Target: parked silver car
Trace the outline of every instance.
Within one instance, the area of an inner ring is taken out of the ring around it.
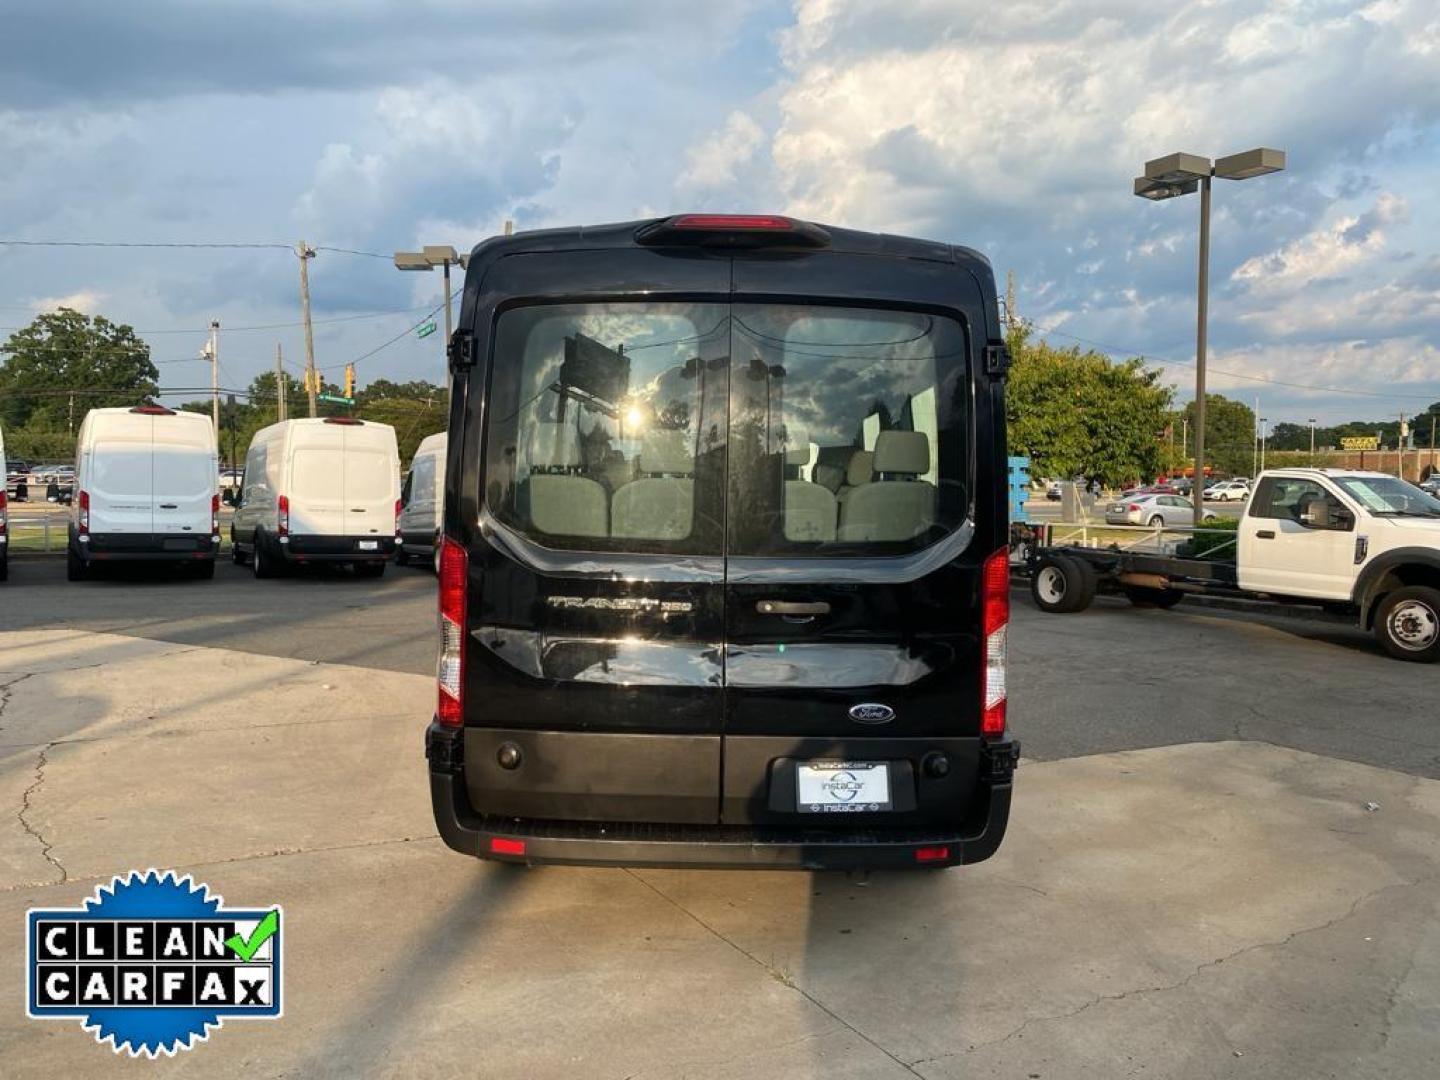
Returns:
[[[1171,527],[1193,524],[1194,516],[1193,506],[1190,500],[1177,495],[1148,493],[1134,495],[1106,505],[1105,515],[1107,524],[1128,524]],[[1213,512],[1205,511],[1203,520],[1212,521],[1217,518]]]

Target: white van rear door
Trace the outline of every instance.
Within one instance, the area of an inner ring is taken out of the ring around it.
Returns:
[[[88,450],[90,457],[88,473],[84,485],[89,497],[90,531],[94,533],[149,534],[154,533],[152,477],[153,437],[154,416],[140,414],[109,417]]]
[[[156,418],[158,438],[152,450],[153,532],[160,534],[208,535],[210,531],[212,503],[218,479],[216,458],[206,447],[167,441],[165,429],[158,427],[166,418]]]
[[[347,431],[344,475],[346,535],[360,537],[393,535],[396,494],[394,457],[385,447],[368,438]]]
[[[346,535],[344,491],[345,457],[343,437],[332,436],[299,442],[291,455],[289,495],[290,533],[298,535],[341,537]]]

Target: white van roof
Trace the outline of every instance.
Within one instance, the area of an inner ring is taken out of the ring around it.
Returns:
[[[303,433],[346,431],[351,433],[368,432],[383,437],[387,434],[393,442],[395,435],[394,428],[390,425],[375,421],[344,417],[302,418],[281,421],[256,431],[254,441],[269,440],[275,437]]]
[[[82,436],[91,443],[104,434],[117,434],[134,428],[136,421],[143,419],[159,420],[165,422],[165,441],[213,448],[216,442],[214,429],[210,415],[182,410],[171,410],[162,406],[138,406],[134,407],[103,407],[89,410],[82,427]]]
[[[425,437],[418,445],[415,454],[418,458],[421,453],[438,452],[445,452],[449,432],[442,431]]]

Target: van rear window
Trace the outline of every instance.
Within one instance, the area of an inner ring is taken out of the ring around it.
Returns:
[[[823,556],[902,553],[934,543],[968,517],[969,384],[964,330],[956,321],[930,314],[808,305],[604,304],[537,306],[510,310],[499,318],[492,357],[484,482],[486,505],[499,519],[546,547],[634,553]]]

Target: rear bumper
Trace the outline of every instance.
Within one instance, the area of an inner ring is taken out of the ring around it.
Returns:
[[[274,546],[283,558],[291,562],[366,562],[390,560],[393,556],[396,548],[394,536],[378,536],[356,537],[292,534],[285,543],[278,543]],[[375,550],[361,550],[359,544],[363,541],[376,543]]]
[[[432,722],[426,736],[433,812],[439,833],[451,849],[476,857],[525,864],[735,869],[851,870],[932,868],[980,862],[998,850],[1008,824],[1014,763],[1019,744],[1004,743],[1003,767],[982,778],[974,796],[972,812],[963,827],[951,829],[926,827],[828,827],[573,821],[480,814],[471,805],[463,771],[463,736]],[[924,848],[929,858],[916,856]]]
[[[83,561],[185,561],[214,560],[219,547],[218,538],[208,534],[120,534],[90,533],[85,541],[73,540],[71,545]]]

